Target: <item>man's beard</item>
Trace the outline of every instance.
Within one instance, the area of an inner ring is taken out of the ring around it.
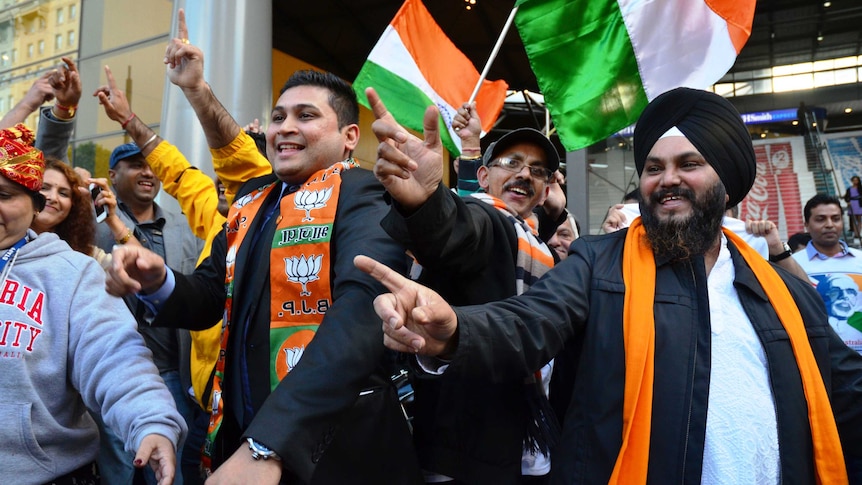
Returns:
[[[725,210],[726,191],[722,183],[718,182],[698,199],[692,190],[676,187],[670,189],[657,191],[650,195],[649,205],[644,201],[642,194],[638,194],[642,220],[650,244],[657,258],[672,261],[686,260],[695,255],[705,254],[715,243],[720,230]],[[672,216],[665,220],[660,220],[655,211],[663,198],[669,195],[682,197],[690,201],[693,213],[687,217]]]

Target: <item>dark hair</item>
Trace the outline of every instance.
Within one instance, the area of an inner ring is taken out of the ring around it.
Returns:
[[[731,217],[739,219],[739,204],[737,204],[733,206],[726,209],[731,212]]]
[[[258,150],[265,158],[266,156],[266,143],[265,134],[258,132],[246,131],[246,134],[250,136],[255,143]]]
[[[38,191],[31,191],[25,189],[26,193],[31,197],[34,208],[36,211],[40,211],[44,210],[46,203],[46,199],[43,194]]]
[[[843,216],[843,209],[838,198],[836,197],[823,194],[816,194],[815,196],[808,200],[804,207],[804,222],[808,224],[811,214],[811,210],[815,207],[822,205],[827,205],[834,204],[839,208],[842,216]]]
[[[84,186],[83,182],[70,166],[57,159],[46,157],[46,171],[51,169],[56,170],[63,174],[71,186],[71,207],[68,216],[51,230],[61,239],[67,242],[72,249],[90,256],[95,243],[95,223],[91,200],[78,189]]]
[[[811,240],[811,235],[808,233],[800,232],[792,235],[788,240],[788,244],[793,252],[795,252],[799,249],[796,248],[804,248]]]
[[[279,93],[280,96],[289,89],[300,86],[315,86],[330,90],[329,104],[336,113],[338,121],[338,128],[340,129],[350,124],[359,124],[359,110],[357,98],[353,89],[346,81],[331,73],[312,70],[298,70],[293,73],[285,83]]]
[[[627,201],[628,200],[635,200],[635,201],[639,200],[639,193],[640,191],[638,186],[631,191],[625,194],[623,198],[623,202]]]

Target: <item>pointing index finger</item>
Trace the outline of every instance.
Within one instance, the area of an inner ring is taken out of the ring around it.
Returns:
[[[369,257],[362,255],[357,255],[354,259],[354,263],[355,267],[368,274],[381,283],[391,292],[395,292],[403,288],[409,280],[400,275],[385,265]]]
[[[380,97],[374,89],[369,87],[365,92],[370,106],[376,119],[383,119],[388,117],[389,113],[385,105],[382,101]]]
[[[188,31],[186,22],[184,9],[180,8],[178,12],[178,37],[181,39],[188,39]]]
[[[111,70],[109,66],[105,65],[105,69],[107,84],[110,90],[113,91],[116,87],[116,83]]]

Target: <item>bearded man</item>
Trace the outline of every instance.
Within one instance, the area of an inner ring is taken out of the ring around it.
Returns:
[[[523,294],[497,303],[453,309],[434,292],[398,276],[368,258],[358,257],[354,264],[381,280],[392,292],[375,299],[375,308],[383,322],[386,344],[397,350],[447,358],[447,372],[462,376],[499,378],[528,375],[566,346],[579,347],[561,441],[552,454],[551,483],[860,483],[862,470],[862,358],[843,343],[829,325],[818,295],[808,284],[766,261],[735,235],[720,228],[723,210],[738,203],[750,189],[755,175],[755,157],[748,132],[734,107],[719,95],[681,87],[659,96],[644,110],[635,130],[635,160],[640,179],[641,214],[627,230],[574,241],[569,257]],[[406,146],[405,158],[421,159]]]

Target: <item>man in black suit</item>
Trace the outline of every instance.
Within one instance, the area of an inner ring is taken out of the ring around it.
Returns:
[[[372,253],[405,271],[408,263],[403,249],[386,236],[377,222],[387,213],[382,188],[370,172],[356,167],[351,155],[359,139],[358,110],[355,94],[346,82],[329,73],[298,71],[288,81],[274,107],[266,134],[267,156],[275,173],[248,181],[238,193],[228,215],[226,231],[214,240],[211,255],[191,276],[170,272],[157,256],[142,249],[120,248],[114,253],[115,263],[107,285],[112,293],[136,292],[158,314],[154,323],[179,322],[215,324],[224,312],[227,316],[222,360],[217,364],[213,399],[214,419],[222,422],[216,438],[208,443],[216,468],[211,480],[216,483],[421,483],[406,422],[389,379],[381,330],[370,303],[382,287],[352,266],[354,255]],[[202,76],[202,51],[189,44],[181,12],[179,37],[172,40],[165,55],[170,79],[181,88],[198,115],[212,149],[216,172],[227,173],[247,158],[261,156],[250,139],[217,100]]]

